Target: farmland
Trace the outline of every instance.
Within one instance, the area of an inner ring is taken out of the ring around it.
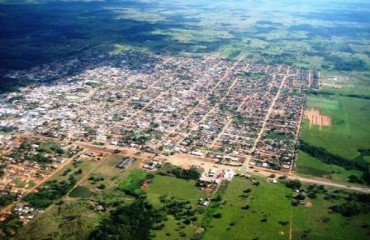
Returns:
[[[319,110],[323,114],[332,117],[333,126],[320,126],[311,125],[306,120],[303,125],[303,129],[301,135],[301,139],[308,143],[325,149],[329,152],[340,156],[350,160],[358,161],[368,159],[358,151],[364,149],[368,149],[370,145],[370,130],[369,126],[370,118],[370,105],[369,100],[365,99],[345,96],[337,94],[331,95],[309,95],[307,105]],[[312,174],[317,176],[330,175],[337,180],[345,180],[351,175],[360,175],[354,170],[349,171],[339,167],[326,165],[318,160],[312,159],[307,155],[301,152],[299,155],[299,159],[297,167],[297,171],[304,174]],[[349,90],[345,90],[341,92],[347,95]]]

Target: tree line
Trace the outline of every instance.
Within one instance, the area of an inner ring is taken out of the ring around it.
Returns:
[[[324,148],[311,145],[303,141],[300,141],[299,148],[299,149],[313,157],[318,159],[327,164],[332,164],[340,166],[346,169],[347,170],[358,170],[362,172],[363,173],[362,178],[363,180],[369,184],[370,184],[370,180],[369,163],[368,163],[364,160],[349,160],[338,155],[330,153],[325,149]]]

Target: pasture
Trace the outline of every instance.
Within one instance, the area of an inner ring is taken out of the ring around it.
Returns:
[[[166,176],[156,175],[152,182],[147,189],[146,193],[148,201],[158,208],[161,208],[169,204],[177,202],[188,202],[184,207],[184,211],[194,210],[198,209],[198,199],[207,197],[206,193],[201,191],[195,186],[196,182],[193,180],[187,180]],[[193,234],[194,236],[194,229],[199,228],[203,216],[203,212],[196,211],[189,222],[186,222],[186,218],[179,212],[174,215],[170,214],[166,215],[166,220],[162,229],[152,231],[155,236],[154,238],[159,240],[166,239],[170,240],[175,239],[190,239]],[[164,202],[163,199],[167,199],[168,202]]]
[[[230,183],[223,197],[223,202],[215,212],[221,214],[221,218],[213,218],[208,229],[206,231],[204,240],[232,239],[287,239],[289,235],[289,224],[284,226],[278,222],[289,222],[291,209],[290,201],[285,197],[290,195],[291,191],[281,184],[276,185],[266,182],[265,179],[259,178],[260,186],[254,186],[250,181],[245,178],[239,177],[235,177]],[[242,209],[248,205],[249,209]]]
[[[309,96],[308,99],[307,106],[316,108],[320,110],[322,114],[332,117],[333,123],[334,125],[320,128],[313,125],[310,130],[308,121],[304,121],[301,137],[306,142],[315,146],[319,146],[324,148],[333,154],[337,154],[348,159],[354,159],[361,154],[357,151],[360,149],[367,149],[370,145],[370,104],[369,100],[335,95],[331,95],[329,96]]]

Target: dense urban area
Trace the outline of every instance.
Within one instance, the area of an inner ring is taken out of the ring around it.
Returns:
[[[366,1],[323,0],[302,1],[242,0],[215,1],[207,0],[100,0],[0,0],[0,239],[31,240],[35,239],[76,240],[90,239],[157,240],[289,240],[367,239],[370,235],[370,44],[369,38],[370,6]]]

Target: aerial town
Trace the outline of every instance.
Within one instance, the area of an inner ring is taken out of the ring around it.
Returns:
[[[208,56],[201,58],[189,58],[144,54],[132,52],[125,54],[117,54],[82,55],[62,63],[58,62],[33,68],[27,71],[14,71],[7,74],[11,78],[22,78],[35,82],[31,86],[22,88],[20,92],[10,93],[1,98],[0,125],[15,132],[46,136],[60,140],[89,142],[98,145],[113,145],[137,148],[154,153],[174,154],[179,152],[212,159],[230,164],[243,165],[256,165],[278,169],[289,169],[293,166],[295,155],[295,145],[303,115],[304,94],[312,80],[312,72],[282,65],[271,66],[252,63],[242,58],[236,62],[225,60],[216,56]],[[8,148],[9,141],[2,141],[2,149]]]
[[[182,154],[231,166],[249,167],[258,166],[287,172],[292,170],[296,156],[296,145],[304,112],[305,92],[314,81],[313,72],[282,65],[272,66],[255,63],[242,58],[237,61],[225,60],[218,56],[206,56],[202,58],[190,58],[143,54],[135,51],[123,54],[102,54],[92,53],[81,55],[65,61],[39,66],[26,71],[12,71],[7,74],[8,78],[24,79],[33,83],[17,92],[5,94],[0,100],[0,127],[8,133],[0,134],[0,147],[2,152],[1,167],[3,171],[0,187],[1,195],[20,198],[45,183],[54,172],[73,160],[75,164],[84,159],[99,161],[98,152],[84,150],[80,143],[89,144],[103,149],[107,147],[134,149],[151,154],[168,156]],[[26,225],[40,210],[26,207],[18,203],[12,208]],[[117,168],[124,168],[133,161],[129,158],[119,164]],[[151,162],[146,168],[151,169]]]
[[[259,164],[265,166],[273,165],[277,168],[291,169],[295,155],[295,144],[303,114],[304,93],[311,81],[311,72],[282,65],[272,66],[250,63],[241,59],[236,62],[224,60],[216,56],[207,56],[203,58],[188,58],[132,53],[116,55],[102,54],[97,56],[85,55],[64,62],[36,67],[27,71],[13,71],[7,75],[11,78],[23,78],[36,82],[30,87],[22,88],[20,92],[7,94],[0,101],[1,126],[13,129],[20,133],[29,133],[46,136],[61,140],[90,142],[99,145],[107,144],[144,149],[153,152],[172,154],[180,152],[237,164]]]

